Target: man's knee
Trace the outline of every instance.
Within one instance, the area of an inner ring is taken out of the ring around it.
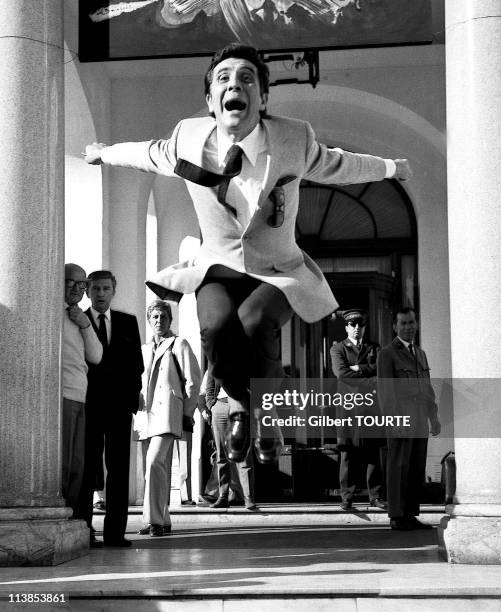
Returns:
[[[267,338],[268,339],[275,339],[279,337],[280,327],[280,323],[278,317],[260,308],[244,308],[239,311],[239,317],[246,336],[251,339]]]
[[[232,314],[227,316],[219,316],[211,317],[202,324],[200,329],[201,341],[204,350],[215,345],[220,341],[227,337],[230,333],[236,322],[236,317]]]

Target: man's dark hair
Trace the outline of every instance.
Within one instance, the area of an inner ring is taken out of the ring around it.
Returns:
[[[417,318],[417,314],[414,308],[410,306],[405,306],[407,307],[401,307],[398,309],[394,311],[393,318],[393,324],[397,323],[398,316],[399,314],[404,315],[411,313],[411,312],[415,314],[416,320]]]
[[[114,289],[116,289],[117,282],[115,277],[111,271],[105,270],[97,270],[99,271],[94,271],[88,275],[87,280],[89,284],[93,281],[102,280],[111,280]]]
[[[238,43],[231,43],[215,53],[208,68],[204,78],[205,93],[206,97],[210,92],[210,86],[212,82],[213,72],[216,66],[223,61],[229,58],[237,58],[244,59],[250,62],[256,67],[259,80],[261,93],[268,93],[269,89],[269,71],[268,67],[259,53],[254,47],[245,45]]]

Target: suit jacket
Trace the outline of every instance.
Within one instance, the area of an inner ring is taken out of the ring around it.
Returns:
[[[435,394],[430,379],[430,370],[425,352],[419,347],[414,345],[416,357],[414,358],[397,336],[391,344],[383,348],[379,353],[377,363],[378,393],[380,407],[384,415],[409,415],[411,419],[411,426],[406,437],[428,437],[429,431],[428,419],[433,419],[437,417],[438,410],[435,398]]]
[[[111,309],[111,339],[108,347],[104,350],[102,361],[98,365],[89,364],[88,378],[87,405],[91,408],[107,410],[111,415],[114,411],[134,413],[138,410],[138,399],[141,386],[141,374],[144,368],[142,358],[140,337],[136,316]],[[97,334],[97,328],[89,308],[86,313]]]
[[[330,351],[333,371],[338,379],[338,392],[343,394],[348,393],[373,393],[376,389],[377,384],[376,375],[377,368],[376,364],[379,347],[377,343],[366,341],[358,348],[347,338],[340,342],[334,342]],[[338,433],[338,446],[341,450],[344,445],[359,445],[364,430],[355,425],[350,428],[339,428]],[[340,417],[352,416],[356,414],[365,415],[376,415],[380,414],[377,404],[377,396],[372,394],[374,402],[372,406],[365,402],[363,407],[357,407],[348,412],[341,407],[336,414]],[[351,365],[358,365],[360,369],[356,372],[350,369]]]
[[[200,369],[195,356],[188,342],[183,338],[172,336],[163,341],[156,350],[154,342],[145,343],[142,347],[142,351],[145,367],[142,379],[141,400],[142,410],[135,416],[134,427],[140,441],[153,436],[168,433],[178,438],[182,435],[183,415],[192,418],[197,405],[201,379]],[[185,380],[180,380],[173,356],[174,352]]]
[[[320,269],[296,244],[295,229],[299,200],[299,186],[302,179],[329,184],[347,184],[383,180],[387,168],[380,157],[350,153],[319,144],[309,123],[294,119],[273,117],[262,120],[269,148],[267,167],[257,209],[246,227],[242,227],[236,217],[217,201],[217,187],[205,187],[190,181],[186,182],[196,210],[203,239],[199,253],[194,259],[170,266],[147,280],[148,286],[162,297],[194,292],[203,280],[207,271],[212,265],[220,264],[275,286],[285,294],[293,310],[307,322],[317,321],[334,311],[337,303]],[[105,163],[173,176],[177,159],[184,159],[201,167],[205,142],[210,137],[214,138],[216,123],[212,117],[186,119],[177,125],[170,139],[137,143],[124,143],[105,148],[102,152],[102,159]],[[275,229],[266,223],[274,208],[273,196],[277,188],[282,189],[285,199],[284,223]]]

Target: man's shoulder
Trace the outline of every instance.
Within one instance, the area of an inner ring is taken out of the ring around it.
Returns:
[[[127,313],[122,311],[111,309],[110,314],[111,312],[111,321],[113,326],[117,324],[121,326],[128,327],[138,327],[137,318],[134,314]]]
[[[271,115],[263,118],[263,123],[270,126],[277,127],[282,130],[299,130],[304,133],[306,129],[310,126],[309,122],[299,119],[283,116],[275,115]]]
[[[331,351],[338,353],[345,353],[345,351],[351,349],[351,344],[347,337],[346,339],[339,341],[335,341],[333,342],[331,347]]]
[[[380,353],[384,354],[388,353],[392,353],[403,348],[404,348],[402,344],[398,339],[399,338],[395,338],[392,342],[384,346],[380,349]]]

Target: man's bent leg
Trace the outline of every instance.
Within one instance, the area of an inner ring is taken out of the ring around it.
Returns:
[[[284,294],[277,288],[266,283],[260,283],[240,305],[238,312],[244,331],[250,342],[252,349],[251,378],[266,378],[281,382],[284,376],[283,368],[280,356],[280,328],[292,317],[292,310]],[[261,419],[263,415],[263,410],[255,408],[253,416],[256,427],[255,446],[258,460],[262,463],[270,463],[277,460],[283,446],[283,438],[280,428],[275,428],[274,436],[264,440],[261,434]]]
[[[210,363],[213,375],[217,382],[222,385],[229,397],[230,407],[229,427],[226,437],[226,445],[228,458],[233,461],[242,461],[246,455],[250,444],[250,435],[248,397],[248,389],[250,376],[251,350],[249,341],[245,334],[237,313],[237,306],[245,295],[246,289],[250,290],[256,285],[252,279],[239,279],[229,281],[217,282],[209,281],[197,291],[197,307],[201,333],[202,347]]]

